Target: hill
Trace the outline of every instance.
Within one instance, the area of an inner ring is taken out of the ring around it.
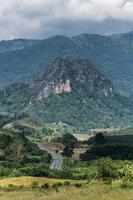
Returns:
[[[20,167],[32,164],[43,163],[48,164],[50,161],[50,156],[44,150],[44,152],[39,150],[36,144],[33,143],[28,139],[21,133],[0,129],[0,169],[3,165],[3,167],[10,168],[10,172],[12,172],[12,170],[11,169]],[[4,172],[3,170],[3,175],[5,172],[5,175],[6,168]],[[8,175],[8,170],[7,172],[7,177]],[[2,174],[1,172],[1,176],[3,176]],[[45,159],[45,163],[44,161]]]
[[[72,126],[75,126],[81,131],[87,130],[91,128],[107,127],[128,125],[132,123],[132,113],[125,104],[125,101],[119,96],[114,88],[112,83],[102,74],[98,71],[92,63],[85,60],[77,59],[68,59],[56,58],[52,64],[48,66],[43,75],[36,80],[29,84],[17,84],[12,85],[1,90],[0,94],[1,110],[12,113],[13,112],[19,113],[20,112],[25,112],[34,118],[38,119],[42,122],[49,123],[57,122],[61,121]]]
[[[15,120],[15,119],[8,123],[8,121],[3,127],[3,129],[11,131],[11,130],[16,132],[20,132],[22,133],[26,136],[34,139],[43,140],[50,139],[62,136],[62,134],[69,133],[74,133],[76,132],[76,128],[72,126],[70,126],[66,124],[61,122],[57,123],[43,123],[43,124],[36,121],[32,119],[27,117],[28,118],[18,119]]]
[[[46,69],[47,65],[51,63],[56,57],[67,57],[84,58],[90,60],[97,65],[97,68],[109,79],[113,82],[120,92],[124,95],[128,95],[132,94],[132,86],[133,82],[132,80],[133,72],[132,74],[133,52],[133,32],[129,32],[131,33],[113,35],[109,36],[93,35],[84,34],[76,36],[71,38],[63,36],[55,36],[41,41],[34,44],[34,41],[27,41],[28,45],[24,43],[22,46],[17,44],[15,47],[10,46],[9,50],[16,49],[16,51],[9,51],[4,53],[0,55],[0,85],[7,85],[11,83],[18,82],[26,82],[34,79]],[[11,43],[7,42],[7,47]],[[22,49],[22,47],[26,47]],[[3,48],[6,49],[6,47]]]
[[[39,42],[39,40],[35,40],[21,39],[17,39],[13,40],[9,40],[5,41],[6,40],[0,41],[0,53],[4,53],[8,51],[13,51],[22,49],[33,45]]]

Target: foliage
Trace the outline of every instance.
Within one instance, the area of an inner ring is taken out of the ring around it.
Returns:
[[[31,185],[32,188],[35,189],[38,187],[39,183],[39,182],[34,181]]]
[[[28,164],[32,164],[43,163],[49,164],[51,161],[51,157],[47,152],[39,150],[36,144],[32,142],[21,133],[8,131],[6,130],[0,129],[0,154],[1,152],[0,159],[0,166],[6,167],[17,168],[24,166]]]
[[[114,177],[116,172],[116,167],[110,158],[100,158],[102,159],[98,159],[97,161],[97,165],[98,175],[97,173],[98,178],[100,178],[104,180]]]
[[[103,133],[97,133],[95,137],[95,145],[97,145],[104,144],[105,143],[105,139]]]
[[[73,152],[73,148],[67,145],[66,145],[63,151],[62,155],[65,157],[70,157],[68,158],[72,157]]]
[[[49,187],[49,183],[44,183],[46,184],[42,184],[41,187],[44,189],[49,189],[50,185]]]
[[[101,73],[97,70],[93,64],[88,61],[77,59],[65,59],[59,58],[60,60],[58,66],[55,61],[49,66],[42,76],[31,84],[15,84],[5,88],[0,92],[0,108],[4,111],[10,113],[15,113],[26,112],[32,117],[43,122],[47,123],[62,122],[76,128],[82,132],[87,131],[91,128],[102,127],[100,128],[108,127],[123,126],[127,126],[131,125],[132,121],[132,116],[131,103],[128,103],[129,99],[124,97],[119,96],[113,87],[112,83]],[[65,93],[56,95],[52,93],[50,88],[47,92],[48,98],[39,101],[38,96],[42,91],[46,84],[51,88],[51,82],[56,82],[56,80],[65,80],[68,75],[71,82],[73,88],[71,93]],[[49,128],[45,126],[42,131],[43,131],[48,135],[52,135],[53,129]],[[78,82],[75,75],[80,74],[80,79]],[[85,77],[85,82],[82,81],[82,77]],[[33,132],[33,130],[28,131],[26,132]],[[93,81],[88,81],[91,79]]]
[[[62,135],[62,137],[60,137],[54,140],[55,141],[63,144],[68,146],[69,147],[74,148],[79,144],[78,141],[72,134],[69,133],[67,134]]]
[[[89,59],[93,61],[103,73],[107,75],[109,79],[113,80],[123,93],[130,93],[132,90],[132,61],[132,33],[127,34],[122,34],[115,36],[108,36],[92,35],[84,34],[71,38],[63,36],[57,36],[41,41],[22,40],[14,41],[5,41],[4,46],[1,42],[2,47],[0,49],[6,53],[0,55],[1,71],[1,85],[11,83],[13,79],[15,82],[26,82],[34,78],[44,70],[44,66],[46,67],[56,57],[77,57]],[[26,47],[21,50],[17,47]],[[6,78],[2,75],[6,73]],[[126,81],[127,84],[125,84],[125,79]],[[15,49],[16,51],[11,51]],[[92,46],[94,47],[92,50]],[[6,51],[10,49],[10,51]],[[32,67],[37,66],[39,67]]]
[[[27,136],[31,138],[33,138],[34,141],[42,141],[43,139],[47,140],[48,139],[53,140],[58,137],[62,136],[63,134],[72,133],[76,132],[76,128],[67,124],[61,122],[57,123],[42,123],[37,121],[39,120],[35,120],[32,118],[27,117],[19,120],[12,120],[12,122],[5,124],[3,128],[10,131],[11,130],[16,132],[20,132]]]
[[[93,146],[83,154],[80,157],[82,158],[80,159],[85,161],[90,160],[94,160],[101,157],[111,157],[112,159],[127,160],[132,160],[133,158],[133,147],[132,145],[124,144],[104,144],[106,145]]]

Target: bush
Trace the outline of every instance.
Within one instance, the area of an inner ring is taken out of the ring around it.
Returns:
[[[35,189],[39,186],[39,183],[36,181],[35,181],[33,182],[32,182],[31,186],[34,190]]]
[[[12,184],[8,184],[8,187],[11,188],[15,188],[18,187]]]
[[[57,193],[59,191],[58,187],[59,187],[57,183],[56,183],[52,185],[52,187]]]
[[[10,172],[10,169],[6,168],[1,166],[0,169],[0,177],[4,177],[9,176]]]
[[[120,178],[122,178],[122,180],[126,182],[127,181],[131,181],[133,178],[133,172],[132,174],[133,170],[133,166],[129,164],[126,164],[122,167],[123,168],[118,171],[119,173]]]
[[[114,177],[116,172],[116,168],[111,158],[102,158],[98,160],[97,161],[97,168],[98,172],[97,176],[98,175],[97,177],[101,179],[106,180],[110,178],[113,178]]]
[[[9,191],[14,191],[19,188],[18,187],[18,186],[12,184],[8,184],[8,187],[1,188],[4,189],[2,190],[8,191],[11,192]]]
[[[75,183],[75,187],[78,188],[79,188],[83,185],[80,183]]]
[[[110,179],[108,178],[113,178],[116,174],[116,168],[111,158],[102,158],[98,160],[97,161],[97,166],[98,174],[98,178],[105,180]]]
[[[100,145],[105,143],[105,139],[103,133],[100,133],[100,132],[96,134],[95,139],[95,145]]]
[[[69,186],[71,183],[69,181],[65,181],[64,184],[64,186]]]
[[[48,183],[46,183],[40,186],[44,189],[49,189],[49,187],[50,187]]]
[[[20,189],[24,188],[24,185],[20,185],[19,188]]]
[[[56,192],[59,192],[59,187],[63,186],[62,185],[62,183],[60,182],[53,184],[52,187]]]
[[[56,185],[59,187],[63,186],[62,185],[61,181],[60,183],[59,181]]]
[[[39,165],[37,166],[28,166],[20,169],[20,172],[25,175],[33,176],[38,177],[38,176],[43,177],[43,176],[48,177],[50,173],[50,170],[47,166],[43,165]]]

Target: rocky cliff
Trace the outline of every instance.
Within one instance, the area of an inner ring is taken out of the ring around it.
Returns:
[[[132,111],[130,111],[127,101],[117,94],[112,84],[103,74],[98,71],[92,63],[85,60],[67,58],[69,59],[60,58],[56,58],[47,68],[43,74],[36,80],[29,84],[25,85],[26,84],[17,85],[15,84],[0,90],[0,109],[5,112],[25,112],[34,117],[46,123],[53,122],[57,122],[61,121],[69,124],[76,127],[81,130],[87,130],[91,128],[118,127],[122,126],[131,125],[133,120]]]
[[[85,60],[80,60],[56,58],[54,61],[47,69],[40,79],[39,79],[34,83],[32,87],[37,89],[35,90],[40,90],[38,94],[36,99],[40,101],[41,100],[45,99],[51,94],[60,95],[58,94],[76,92],[81,94],[79,95],[91,96],[91,95],[95,96],[106,97],[113,97],[115,94],[112,83],[108,80],[97,70],[93,64]]]

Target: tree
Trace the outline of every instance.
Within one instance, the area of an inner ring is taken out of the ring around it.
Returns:
[[[103,134],[103,133],[100,132],[96,134],[95,139],[95,145],[98,145],[106,143],[105,142],[105,138]]]
[[[23,143],[21,139],[20,141],[18,137],[17,139],[14,139],[10,145],[6,150],[7,159],[12,162],[14,162],[12,163],[16,166],[19,166],[21,161],[22,161],[22,160],[24,156],[25,151],[26,151],[24,143]]]
[[[65,157],[72,157],[73,152],[73,148],[72,148],[67,145],[66,145],[63,151],[62,155]]]
[[[78,142],[76,138],[71,134],[67,133],[69,134],[64,134],[62,138],[60,138],[60,142],[65,145],[69,146],[71,148],[75,148],[77,146]]]
[[[113,177],[115,175],[116,167],[114,164],[112,159],[108,157],[109,158],[101,158],[97,160],[97,166],[98,174],[98,178],[105,180],[107,180],[109,178]]]

